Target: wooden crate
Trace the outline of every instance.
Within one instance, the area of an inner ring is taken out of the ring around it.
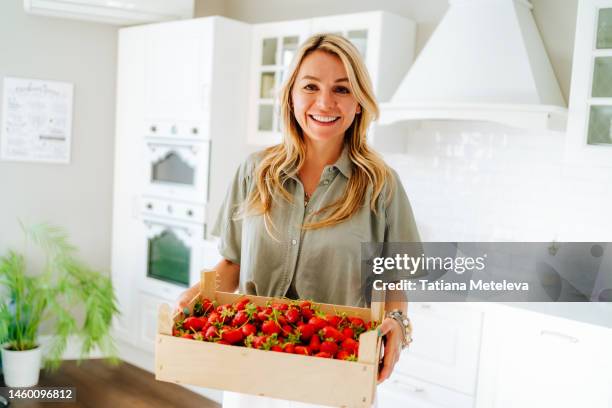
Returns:
[[[163,303],[159,310],[155,357],[156,379],[181,384],[187,384],[256,395],[340,407],[370,407],[373,403],[376,386],[381,343],[376,331],[361,333],[359,340],[360,344],[357,362],[338,360],[291,354],[186,339],[172,336],[172,328],[179,313],[172,316],[169,305]],[[190,312],[200,296],[216,301],[221,304],[234,302],[246,295],[215,291],[215,271],[203,271],[200,292],[189,304]],[[346,312],[348,316],[360,317],[366,321],[382,321],[384,314],[384,303],[372,303],[372,309],[323,304],[319,304],[321,310],[327,313]],[[272,297],[247,296],[254,304],[263,305]],[[288,299],[274,299],[275,302],[289,303]]]

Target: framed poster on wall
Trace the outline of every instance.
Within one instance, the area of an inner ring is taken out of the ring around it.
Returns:
[[[5,77],[3,83],[2,111],[0,141],[0,160],[43,162],[60,163],[68,164],[70,162],[73,100],[73,84],[69,83],[52,81],[9,77]]]

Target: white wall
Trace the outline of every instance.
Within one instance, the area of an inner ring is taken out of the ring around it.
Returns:
[[[70,82],[74,83],[74,95],[72,160],[69,165],[27,163],[0,161],[0,254],[4,254],[8,246],[21,251],[23,241],[17,221],[18,217],[27,222],[50,222],[66,228],[73,242],[81,251],[82,259],[93,267],[105,272],[110,270],[110,241],[112,186],[116,52],[116,28],[108,25],[25,15],[22,0],[0,1],[0,77],[10,76]]]

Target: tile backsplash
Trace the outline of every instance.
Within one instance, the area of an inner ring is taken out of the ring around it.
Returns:
[[[421,128],[405,131],[405,151],[401,153],[384,153],[384,158],[398,173],[411,201],[422,239],[430,241],[612,241],[612,167],[581,166],[565,164],[565,135],[560,133],[525,131],[482,122],[437,121],[424,123]]]

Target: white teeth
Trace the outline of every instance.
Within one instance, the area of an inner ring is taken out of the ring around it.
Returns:
[[[315,115],[311,115],[314,119],[320,122],[332,122],[339,118],[340,117],[334,116],[325,116]]]

